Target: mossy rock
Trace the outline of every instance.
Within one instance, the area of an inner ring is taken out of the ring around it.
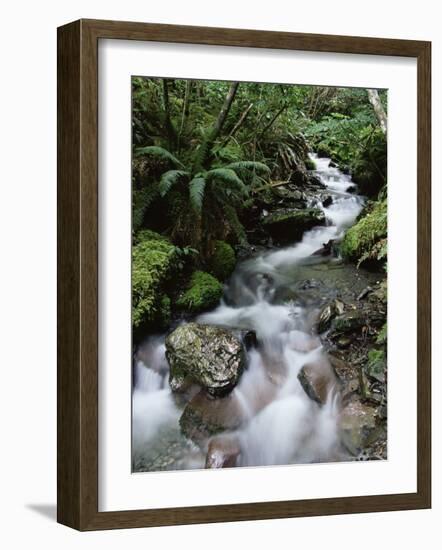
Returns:
[[[313,160],[309,157],[307,157],[304,162],[305,162],[305,165],[306,169],[311,171],[316,170],[316,164],[314,160]]]
[[[367,315],[361,310],[352,310],[344,313],[334,318],[331,325],[333,333],[341,334],[345,334],[359,332],[361,328],[367,324]]]
[[[341,252],[344,257],[361,263],[367,260],[381,260],[385,258],[387,253],[386,247],[387,243],[386,239],[387,235],[387,202],[384,200],[374,204],[373,208],[353,226],[347,230],[341,245]]]
[[[188,289],[184,293],[176,302],[177,307],[191,313],[197,313],[211,308],[217,305],[223,294],[223,285],[214,277],[208,273],[200,271],[196,271],[192,275]]]
[[[273,212],[264,218],[262,222],[264,227],[276,242],[283,243],[289,243],[301,239],[304,232],[316,226],[325,225],[325,217],[322,210],[315,208],[309,208],[305,209],[280,209]]]
[[[367,356],[368,360],[364,368],[366,375],[382,383],[385,383],[386,361],[385,354],[384,350],[371,349]]]
[[[167,336],[165,343],[166,349],[166,355],[170,368],[169,384],[174,392],[184,392],[190,383],[196,383],[207,391],[210,395],[217,396],[224,395],[230,392],[237,384],[245,366],[246,357],[244,347],[239,339],[231,332],[220,327],[195,323],[189,323],[180,326]]]
[[[234,269],[236,264],[236,260],[235,253],[231,245],[223,241],[216,241],[215,244],[214,251],[209,261],[209,267],[210,273],[216,277],[220,281],[225,281],[230,276]]]
[[[133,246],[132,253],[132,322],[135,329],[144,326],[154,326],[160,328],[166,327],[170,320],[170,299],[164,292],[164,286],[173,273],[173,269],[176,252],[175,246],[159,234],[146,230],[142,235],[138,234],[139,242]]]
[[[334,158],[336,157],[336,153],[328,144],[324,142],[320,142],[317,146],[316,148],[316,152],[319,158]]]

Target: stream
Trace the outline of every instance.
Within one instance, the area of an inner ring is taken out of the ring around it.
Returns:
[[[325,185],[333,201],[325,208],[319,200],[313,199],[309,206],[321,208],[326,216],[327,224],[304,233],[302,240],[290,246],[268,250],[238,263],[236,269],[225,286],[224,297],[216,309],[195,317],[197,322],[255,331],[260,345],[247,350],[247,368],[231,395],[231,408],[240,418],[239,427],[231,431],[240,449],[236,466],[253,466],[336,461],[349,459],[341,448],[339,437],[339,393],[331,381],[325,404],[321,405],[309,398],[298,380],[298,372],[306,364],[327,365],[326,356],[315,328],[319,311],[330,299],[353,297],[374,281],[375,275],[345,263],[331,254],[325,255],[318,253],[327,242],[341,238],[345,229],[354,223],[364,204],[364,198],[347,190],[353,185],[351,178],[330,165],[330,160],[311,155],[316,164],[315,174]],[[168,382],[168,365],[165,355],[165,334],[148,337],[137,352],[134,368],[132,443],[133,472],[205,468],[208,443],[198,446],[182,435],[179,422],[183,407],[171,392]]]

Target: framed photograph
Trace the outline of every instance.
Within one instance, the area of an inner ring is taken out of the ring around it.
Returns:
[[[58,28],[58,522],[80,530],[91,530],[427,508],[431,506],[430,254],[431,50],[430,42],[90,20],[80,20]]]

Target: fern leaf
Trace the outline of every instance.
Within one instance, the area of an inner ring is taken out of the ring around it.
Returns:
[[[265,164],[260,162],[250,161],[240,161],[238,162],[231,163],[225,167],[234,170],[238,176],[243,177],[254,173],[260,176],[266,176],[270,175],[270,171],[269,167]]]
[[[219,182],[223,183],[228,187],[239,190],[243,194],[245,195],[249,192],[243,181],[238,176],[235,171],[229,168],[217,168],[211,170],[207,173],[206,177],[209,182]]]
[[[196,176],[190,181],[189,186],[189,193],[190,201],[195,210],[199,213],[202,211],[202,206],[204,197],[204,193],[206,184],[206,179],[201,176]]]
[[[158,188],[160,196],[164,197],[170,190],[180,179],[188,174],[187,172],[180,170],[171,170],[164,173],[161,178]]]
[[[134,190],[133,195],[133,215],[132,213],[133,218],[132,222],[134,230],[138,230],[141,226],[143,221],[144,215],[146,211],[152,203],[158,196],[158,187],[155,185],[151,185],[139,190]]]
[[[178,159],[171,153],[167,149],[157,146],[148,146],[146,147],[140,147],[135,150],[135,156],[138,157],[146,155],[156,157],[160,160],[167,162],[172,165],[183,168],[184,167],[180,160]]]

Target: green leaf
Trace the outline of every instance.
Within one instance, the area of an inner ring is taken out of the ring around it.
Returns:
[[[177,159],[174,155],[164,148],[157,146],[149,146],[145,147],[140,147],[135,150],[135,156],[137,157],[147,155],[151,156],[156,157],[160,160],[166,161],[172,165],[183,168],[184,166],[179,159]]]
[[[201,176],[196,176],[190,181],[189,186],[189,193],[190,201],[194,209],[199,213],[202,211],[202,206],[204,197],[204,193],[206,184],[206,179]]]
[[[210,183],[215,182],[222,183],[226,186],[238,190],[245,195],[248,194],[248,190],[244,183],[238,176],[235,171],[229,168],[217,168],[211,170],[207,173],[206,178]]]
[[[257,175],[264,176],[270,175],[270,170],[266,164],[260,162],[252,161],[240,161],[238,162],[231,163],[225,167],[234,171],[241,177],[245,174],[250,173],[256,173]]]
[[[161,197],[164,197],[177,182],[184,176],[188,176],[187,172],[180,170],[171,170],[164,173],[161,178],[159,185],[159,193]]]

